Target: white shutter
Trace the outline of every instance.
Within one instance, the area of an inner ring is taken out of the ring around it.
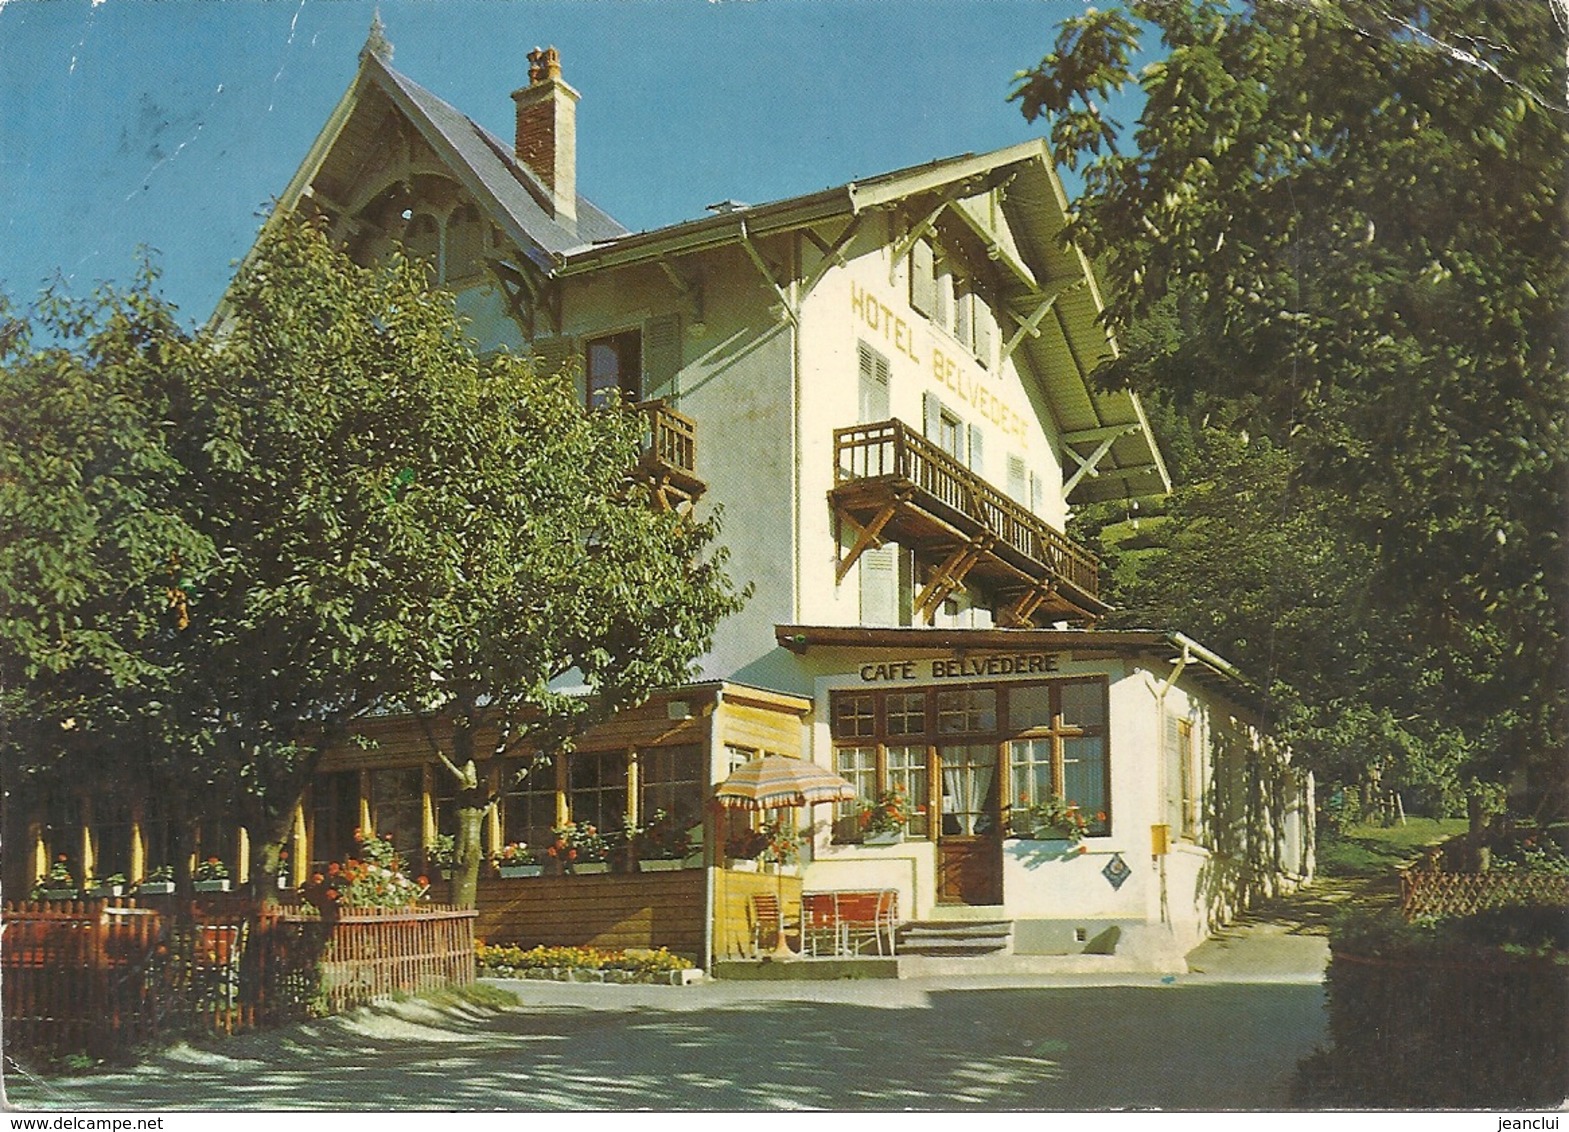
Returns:
[[[1010,454],[1007,459],[1007,493],[1014,500],[1028,507],[1032,506],[1027,479],[1027,469],[1023,458],[1017,455]]]
[[[976,293],[973,297],[974,352],[980,365],[986,368],[991,368],[994,348],[994,334],[995,320],[990,306],[980,293]]]
[[[921,238],[912,247],[910,253],[910,305],[920,313],[930,318],[936,308],[935,254],[931,242]]]
[[[981,428],[975,424],[969,424],[968,429],[968,467],[979,476],[985,477],[985,467],[983,445],[983,434]]]
[[[858,345],[858,362],[859,378],[858,401],[859,423],[869,423],[886,420],[889,415],[889,398],[890,364],[887,358],[861,341]]]
[[[1044,504],[1044,486],[1042,478],[1038,474],[1031,472],[1029,478],[1029,507],[1033,513],[1039,514]]]
[[[941,414],[941,402],[933,393],[927,392],[923,394],[923,436],[935,443],[939,441]]]

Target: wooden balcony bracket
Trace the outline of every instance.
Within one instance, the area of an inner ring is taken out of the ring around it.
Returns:
[[[958,182],[948,187],[941,197],[936,207],[922,220],[910,229],[890,251],[889,286],[896,285],[898,265],[918,241],[934,231],[938,220],[945,211],[970,188],[965,182]]]
[[[965,576],[996,541],[996,537],[988,532],[975,536],[954,549],[948,557],[932,574],[913,606],[913,615],[931,623],[937,609],[948,596],[962,589]]]
[[[504,296],[509,314],[527,340],[540,336],[539,314],[544,313],[548,318],[548,326],[556,337],[561,333],[561,298],[559,285],[546,277],[526,259],[517,264],[491,256],[486,261]]]
[[[704,290],[701,276],[689,279],[684,276],[673,266],[668,258],[661,258],[657,263],[681,298],[690,303],[690,313],[693,321],[700,323],[704,321]]]
[[[1040,607],[1055,594],[1055,585],[1048,583],[1034,586],[1022,592],[1011,605],[999,611],[999,620],[1005,627],[1016,628],[1026,628],[1033,627],[1033,616]]]
[[[853,217],[832,245],[828,245],[809,228],[805,230],[805,235],[822,253],[823,257],[800,287],[798,302],[804,302],[828,271],[835,266],[845,266],[847,262],[844,252],[859,230],[865,215],[861,213]]]
[[[865,551],[881,544],[880,534],[901,508],[911,497],[913,492],[907,490],[895,493],[887,504],[883,506],[863,528],[841,508],[836,509],[837,517],[858,531],[856,541],[841,561],[836,570],[836,584],[840,583],[859,558]]]
[[[799,317],[796,305],[789,293],[776,279],[772,271],[754,244],[744,218],[740,222],[740,244],[757,269],[779,298],[785,316],[794,324],[799,325]]]

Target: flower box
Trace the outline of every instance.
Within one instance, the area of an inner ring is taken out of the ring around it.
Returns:
[[[639,860],[639,871],[646,872],[679,871],[685,867],[684,860],[676,858],[657,858]]]
[[[231,891],[231,881],[227,879],[219,880],[198,880],[193,883],[194,891],[198,893],[225,893]]]
[[[88,890],[87,895],[91,898],[99,899],[122,896],[125,889],[125,884],[116,883],[94,886]]]
[[[539,864],[518,864],[514,865],[498,865],[499,875],[503,878],[511,879],[533,877],[537,877],[543,875],[543,866]]]
[[[592,861],[588,862],[578,862],[573,865],[572,870],[575,875],[585,875],[604,874],[609,872],[609,863],[604,861]]]
[[[145,881],[136,886],[136,895],[143,896],[162,895],[166,896],[175,894],[175,882],[164,880],[159,881]]]
[[[730,860],[729,867],[732,871],[756,873],[760,871],[759,862],[754,858],[734,858]]]
[[[62,888],[58,889],[46,888],[41,890],[41,898],[47,901],[69,901],[78,899],[77,889],[72,888]]]
[[[864,836],[862,844],[866,846],[889,846],[903,843],[905,834],[902,830],[893,830],[874,833],[868,833]]]

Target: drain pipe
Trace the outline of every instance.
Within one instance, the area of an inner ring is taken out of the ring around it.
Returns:
[[[1167,733],[1167,717],[1166,696],[1180,677],[1191,659],[1190,641],[1178,636],[1182,651],[1174,661],[1172,673],[1158,685],[1146,672],[1146,676],[1157,704],[1158,736],[1157,740],[1158,770],[1157,779],[1163,810],[1167,804],[1170,784],[1164,746]],[[1168,829],[1167,851],[1158,854],[1159,887],[1159,910],[1160,922],[1170,924],[1168,881],[1166,862],[1170,842]]]
[[[703,965],[711,977],[714,964],[714,944],[715,888],[718,881],[714,864],[716,857],[716,843],[721,833],[718,812],[712,805],[705,805],[705,834],[704,855],[705,875],[704,898]],[[722,684],[715,692],[713,707],[709,720],[709,739],[710,779],[716,755],[720,748],[719,714],[724,692]]]

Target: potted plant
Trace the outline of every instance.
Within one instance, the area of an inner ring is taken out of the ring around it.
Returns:
[[[156,895],[172,895],[175,890],[175,885],[172,866],[165,864],[156,867],[134,888],[138,896]]]
[[[902,789],[897,788],[880,793],[875,800],[862,806],[857,822],[862,833],[863,844],[870,846],[897,844],[903,840],[906,828],[911,816],[906,795]]]
[[[78,892],[77,885],[70,871],[67,856],[61,853],[52,864],[46,874],[36,884],[31,894],[33,900],[73,900],[77,898]]]
[[[428,865],[437,870],[442,879],[450,880],[456,867],[457,855],[455,836],[449,833],[438,833],[433,838],[426,851]]]
[[[216,856],[211,856],[198,864],[193,872],[194,891],[201,893],[228,892],[231,886],[228,867]]]
[[[645,871],[679,870],[685,866],[685,860],[691,852],[691,839],[687,829],[677,825],[674,818],[665,810],[657,809],[648,825],[636,831],[633,839],[640,870]]]
[[[607,846],[603,837],[592,823],[570,821],[554,830],[555,841],[545,852],[560,871],[580,875],[608,872]]]
[[[127,879],[124,873],[117,872],[102,878],[89,878],[85,883],[88,897],[99,898],[118,897],[124,894],[127,883]]]
[[[759,857],[768,844],[767,826],[760,829],[749,829],[731,836],[726,843],[726,855],[729,860],[728,867],[734,871],[751,872],[759,871]]]
[[[1014,811],[1014,826],[1016,835],[1037,840],[1063,840],[1073,844],[1081,840],[1090,829],[1090,820],[1081,810],[1077,803],[1054,796]],[[1099,820],[1104,820],[1103,815],[1098,815]]]
[[[511,842],[501,847],[493,858],[500,876],[504,878],[513,878],[536,877],[542,875],[543,867],[537,860],[535,855],[524,842]]]
[[[764,824],[760,831],[765,836],[765,844],[758,856],[759,861],[772,866],[772,871],[781,874],[793,874],[798,870],[800,849],[805,840],[805,835],[787,829],[781,824]]]
[[[329,862],[325,872],[314,873],[300,889],[303,899],[321,911],[324,918],[337,916],[345,910],[369,908],[411,909],[427,898],[429,881],[426,876],[409,877],[406,861],[396,849],[390,836],[366,835],[356,829],[354,836],[357,846],[356,855],[341,861]]]

